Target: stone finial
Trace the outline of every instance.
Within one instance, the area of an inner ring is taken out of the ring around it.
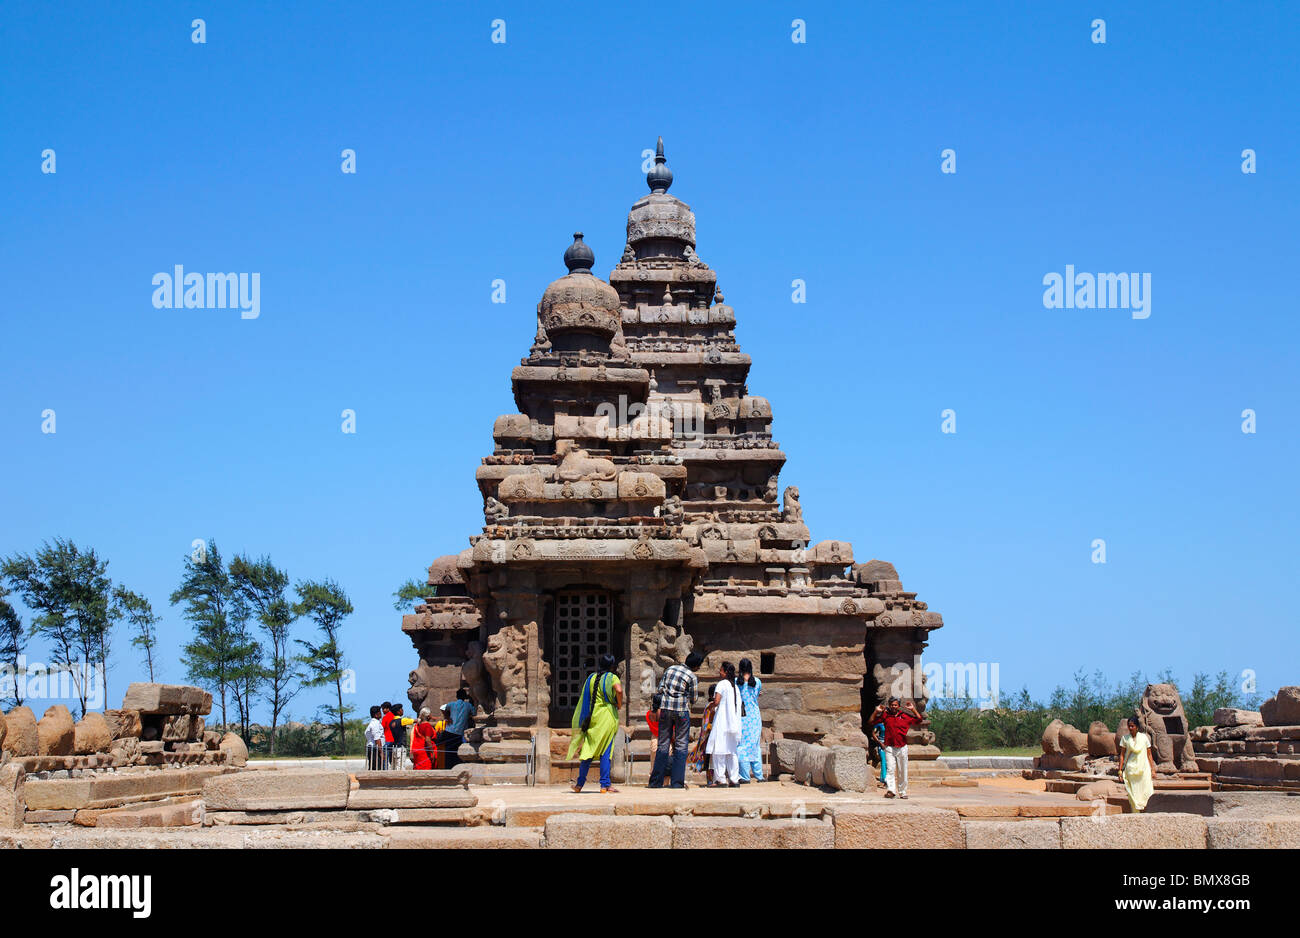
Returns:
[[[595,260],[593,251],[583,241],[583,232],[574,232],[574,242],[566,250],[564,254],[564,262],[570,273],[585,273],[590,274]]]
[[[673,181],[673,172],[667,167],[662,136],[657,141],[655,164],[647,174],[647,182],[652,193],[666,193]]]

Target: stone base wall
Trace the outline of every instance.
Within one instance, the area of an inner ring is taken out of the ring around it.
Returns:
[[[724,660],[737,665],[741,658],[749,658],[764,686],[759,700],[765,731],[765,745],[780,739],[795,739],[803,742],[866,747],[867,741],[861,726],[865,664],[864,652],[865,630],[860,620],[845,617],[843,621],[823,616],[736,617],[690,616],[685,624],[697,650],[707,655],[698,673],[702,694],[717,680],[718,669]],[[763,674],[766,654],[770,670]]]
[[[1211,739],[1196,740],[1197,762],[1201,771],[1211,772],[1216,787],[1227,789],[1263,789],[1300,791],[1300,725],[1271,726],[1257,725],[1241,725],[1215,728]]]

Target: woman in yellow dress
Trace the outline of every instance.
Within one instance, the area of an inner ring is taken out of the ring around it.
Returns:
[[[1138,813],[1143,811],[1152,793],[1156,768],[1148,735],[1140,731],[1137,720],[1130,717],[1127,721],[1128,735],[1121,737],[1121,745],[1119,774],[1125,788],[1133,812]]]
[[[601,793],[615,792],[610,776],[612,747],[619,727],[617,714],[623,703],[622,686],[614,672],[617,663],[612,655],[605,654],[600,657],[599,670],[586,679],[579,705],[575,710],[572,723],[573,735],[568,757],[572,759],[577,755],[580,760],[578,776],[571,789],[579,793],[585,783],[593,757],[600,759]]]

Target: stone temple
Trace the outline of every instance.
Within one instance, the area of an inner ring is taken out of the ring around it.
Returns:
[[[812,540],[797,487],[778,480],[786,457],[772,436],[773,407],[746,384],[751,360],[737,345],[737,312],[725,303],[714,272],[696,252],[695,216],[688,205],[668,192],[673,180],[660,140],[646,193],[630,207],[624,253],[606,281],[593,274],[594,254],[578,233],[563,256],[568,273],[551,283],[541,296],[532,346],[510,377],[518,411],[495,419],[492,449],[475,472],[486,523],[466,550],[437,558],[429,568],[430,596],[401,623],[420,657],[408,691],[412,705],[438,707],[466,685],[482,709],[462,754],[483,767],[482,780],[510,777],[506,766],[534,746],[537,781],[561,778],[560,757],[584,676],[606,649],[618,657],[627,700],[624,724],[645,732],[644,715],[662,670],[694,649],[708,656],[699,673],[702,692],[713,683],[720,661],[749,658],[762,678],[765,739],[867,746],[861,720],[894,685],[924,708],[926,691],[912,685],[912,669],[942,618],[902,587],[893,565],[879,560],[858,564],[846,540]],[[913,729],[913,759],[934,758],[933,736],[924,725]]]

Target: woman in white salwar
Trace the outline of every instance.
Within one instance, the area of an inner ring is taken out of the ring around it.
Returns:
[[[740,787],[738,751],[742,732],[742,707],[740,694],[736,684],[736,667],[729,662],[724,662],[719,673],[720,680],[716,687],[714,699],[711,705],[713,711],[712,726],[706,749],[711,758],[713,780],[709,787]]]

